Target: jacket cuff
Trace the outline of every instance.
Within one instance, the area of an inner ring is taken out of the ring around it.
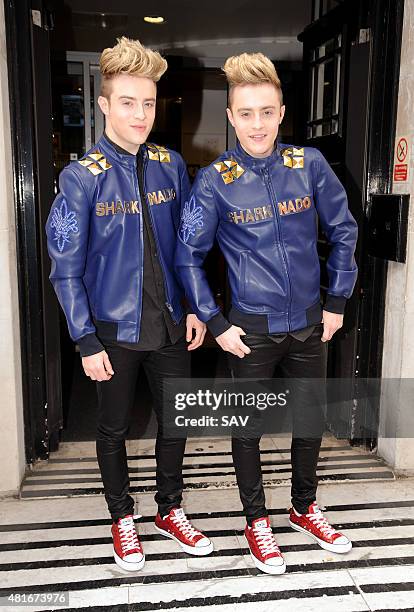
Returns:
[[[335,296],[328,293],[326,297],[325,305],[324,305],[323,309],[329,312],[340,314],[344,314],[345,306],[346,306],[347,298],[342,296]]]
[[[207,327],[210,332],[215,338],[220,335],[226,331],[231,327],[231,323],[227,320],[221,312],[220,312],[215,315],[208,321],[206,323]]]
[[[76,342],[79,347],[81,357],[85,357],[93,355],[105,350],[104,346],[101,343],[98,339],[95,333],[91,333],[79,338]]]

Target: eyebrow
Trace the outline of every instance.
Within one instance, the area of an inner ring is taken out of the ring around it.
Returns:
[[[119,95],[119,99],[125,99],[134,101],[137,99],[134,97],[125,95],[121,95],[120,97]],[[155,98],[146,98],[148,99],[144,99],[144,102],[152,101],[155,102]]]
[[[273,105],[267,105],[269,106],[261,107],[259,110],[275,109],[277,107]],[[237,109],[238,112],[243,111],[249,111],[254,109],[250,107],[245,107],[247,108],[241,108]]]

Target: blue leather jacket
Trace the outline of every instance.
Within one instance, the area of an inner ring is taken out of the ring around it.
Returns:
[[[106,337],[124,342],[136,343],[139,339],[142,301],[143,261],[143,228],[142,207],[136,170],[136,157],[119,153],[103,135],[96,145],[81,160],[71,163],[61,172],[59,181],[60,191],[53,202],[46,226],[49,254],[52,262],[50,279],[66,317],[71,338],[80,345],[88,343],[88,355],[103,349],[96,336],[102,339]],[[187,199],[190,186],[184,161],[178,153],[155,145],[142,145],[144,158],[144,187],[158,249],[158,255],[163,273],[167,307],[174,321],[179,322],[183,315],[183,290],[174,271],[173,259],[180,216],[181,202]]]
[[[327,267],[329,279],[328,297],[324,309],[342,313],[347,299],[351,296],[356,281],[357,271],[354,254],[357,237],[357,225],[348,208],[345,190],[326,160],[316,148],[278,144],[268,158],[251,158],[238,143],[234,150],[227,151],[209,166],[199,171],[188,200],[183,207],[175,263],[194,313],[209,326],[215,337],[230,326],[221,314],[206,280],[202,264],[216,237],[228,265],[228,275],[232,298],[232,322],[241,325],[244,319],[249,320],[250,330],[265,333],[280,333],[298,330],[321,321],[322,310],[320,300],[320,266],[317,249],[318,220],[331,246]]]

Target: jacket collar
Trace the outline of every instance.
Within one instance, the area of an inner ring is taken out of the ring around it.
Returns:
[[[242,162],[246,166],[252,169],[256,170],[260,170],[268,167],[277,163],[282,162],[281,151],[281,146],[276,139],[274,150],[269,156],[264,158],[260,158],[254,157],[248,154],[243,148],[238,140],[234,150],[235,154]]]
[[[122,165],[130,167],[135,166],[136,162],[136,156],[123,149],[119,146],[114,143],[104,134],[103,134],[97,143],[95,148],[101,151],[106,155],[110,156],[111,159],[116,161]],[[138,155],[140,154],[147,155],[147,148],[145,143],[139,147]]]

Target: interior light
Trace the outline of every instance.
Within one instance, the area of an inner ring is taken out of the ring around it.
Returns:
[[[153,24],[159,24],[164,23],[165,19],[161,16],[145,16],[144,19],[145,22]]]

